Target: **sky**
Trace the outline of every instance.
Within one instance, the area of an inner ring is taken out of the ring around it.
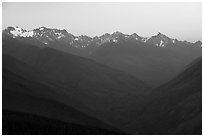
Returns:
[[[125,34],[129,34],[136,33],[141,36],[148,37],[155,34],[155,33],[160,32],[172,38],[176,38],[179,40],[186,40],[192,42],[202,39],[202,6],[201,2],[194,3],[190,2],[179,2],[172,3],[168,2],[160,3],[149,3],[151,2],[142,3],[134,2],[130,3],[121,2],[113,3],[103,2],[105,3],[78,2],[56,3],[52,2],[48,3],[31,3],[33,2],[24,3],[20,2],[16,3],[8,2],[3,2],[2,7],[2,25],[3,29],[9,26],[17,26],[25,29],[30,30],[44,26],[50,28],[66,29],[70,33],[77,36],[80,35],[87,35],[92,37],[101,35],[105,33],[112,33],[116,31],[119,31]]]

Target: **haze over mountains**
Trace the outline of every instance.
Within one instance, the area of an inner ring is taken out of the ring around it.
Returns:
[[[175,134],[197,134],[202,127],[202,69],[202,58],[200,57],[192,62],[187,69],[186,69],[180,74],[176,77],[167,83],[160,87],[153,90],[151,94],[149,95],[146,103],[143,103],[147,106],[140,115],[135,121],[137,126],[133,127],[136,129],[139,128],[142,134],[168,134],[166,133]]]
[[[95,60],[95,61],[103,64],[126,72],[142,80],[150,85],[154,87],[158,86],[164,83],[173,78],[182,71],[183,67],[187,65],[187,64],[201,55],[201,48],[202,42],[200,41],[193,43],[185,41],[180,41],[176,39],[169,38],[169,37],[159,32],[150,38],[139,36],[135,33],[128,35],[122,33],[117,31],[111,34],[107,33],[101,36],[97,36],[92,38],[88,36],[80,35],[82,36],[75,36],[65,30],[52,29],[43,27],[28,31],[24,29],[17,27],[9,27],[3,31],[3,34],[7,35],[28,44],[36,45],[40,47],[48,47],[56,49],[65,52]]]
[[[59,127],[64,127],[58,121],[65,122],[66,128],[59,128],[55,134],[59,134],[66,129],[66,134],[155,134],[201,134],[202,130],[202,125],[201,121],[202,117],[202,62],[201,58],[202,54],[202,45],[201,40],[193,43],[170,38],[160,32],[149,38],[139,36],[135,33],[131,35],[127,35],[120,32],[116,32],[92,38],[87,36],[75,36],[65,30],[51,29],[42,27],[29,31],[16,27],[9,27],[2,32],[3,70],[3,88],[2,92],[3,106],[3,134],[17,133],[17,129],[11,127],[19,127],[19,135],[28,130],[28,133],[35,130],[44,133],[36,126],[40,124],[33,122],[33,119],[38,119],[42,121],[50,121],[51,125],[59,124]],[[34,124],[36,128],[28,129],[25,126]],[[30,116],[29,120],[22,120]],[[50,126],[52,130],[56,126]],[[44,127],[50,127],[45,124]]]

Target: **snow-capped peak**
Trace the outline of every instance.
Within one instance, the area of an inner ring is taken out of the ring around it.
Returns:
[[[18,36],[23,37],[31,37],[35,34],[34,33],[33,31],[27,31],[21,28],[17,27],[14,28],[14,29],[10,31],[11,35],[12,33],[14,37]]]
[[[38,29],[42,31],[43,29],[44,31],[44,27],[42,27]]]
[[[161,33],[162,32],[158,32],[154,34],[150,37],[167,37],[167,36]]]
[[[162,34],[159,32],[156,33],[151,36],[157,36]]]

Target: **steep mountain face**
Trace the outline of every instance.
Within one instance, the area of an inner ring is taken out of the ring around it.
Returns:
[[[202,62],[201,58],[198,58],[190,64],[190,65],[184,72],[180,74],[169,82],[158,88],[154,89],[154,91],[149,95],[144,104],[146,106],[139,116],[136,116],[135,123],[131,127],[135,124],[135,129],[141,134],[202,134]]]
[[[101,36],[92,38],[84,35],[80,36],[75,36],[69,33],[65,30],[54,29],[50,29],[45,27],[41,27],[30,31],[27,31],[18,27],[9,27],[3,31],[3,37],[11,37],[20,41],[24,43],[29,44],[35,45],[41,47],[47,47],[56,49],[65,52],[95,60],[96,62],[104,64],[110,67],[115,68],[128,73],[142,80],[148,84],[152,86],[158,86],[166,82],[174,77],[182,71],[183,67],[202,54],[201,49],[202,42],[199,41],[192,43],[185,41],[179,41],[175,39],[170,38],[160,32],[149,38],[140,36],[135,33],[131,35],[127,35],[117,31],[111,34],[107,33]]]
[[[31,66],[39,72],[34,73],[32,69],[27,69],[21,65],[13,66],[9,67],[13,71],[18,74],[26,77],[31,76],[27,79],[34,79],[48,86],[56,92],[52,93],[45,93],[43,97],[48,97],[50,99],[58,101],[75,108],[79,110],[92,116],[96,117],[101,120],[112,124],[122,129],[122,125],[129,123],[137,112],[134,108],[136,107],[141,110],[139,101],[149,94],[150,88],[146,84],[132,76],[125,73],[108,67],[104,65],[99,64],[89,59],[87,59],[49,48],[42,48],[23,43],[17,40],[10,37],[6,37],[11,39],[3,42],[3,54],[5,54],[14,57],[23,62]],[[41,95],[42,91],[36,87],[34,91]],[[15,62],[11,63],[15,65]]]
[[[178,41],[179,40],[172,39],[163,34],[159,32],[157,34],[148,39],[147,39],[146,43],[151,44],[153,44],[160,47],[166,47],[168,45],[172,45],[177,43]]]

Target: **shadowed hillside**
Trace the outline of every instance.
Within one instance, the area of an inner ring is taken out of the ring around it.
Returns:
[[[194,61],[185,71],[169,82],[164,85],[160,87],[155,89],[149,96],[146,101],[145,105],[145,109],[142,111],[140,115],[136,117],[135,123],[135,130],[139,130],[138,134],[202,134],[202,61],[200,57]],[[133,127],[133,125],[130,126]]]
[[[113,131],[107,130],[101,128],[89,126],[80,125],[71,123],[67,123],[60,121],[40,116],[27,113],[18,112],[6,110],[3,109],[2,122],[3,122],[2,127],[2,134],[5,135],[116,135],[121,134]]]
[[[132,76],[125,73],[97,63],[91,60],[72,55],[48,48],[41,48],[34,46],[25,44],[15,40],[11,40],[7,43],[3,44],[3,65],[6,69],[6,71],[9,70],[5,76],[12,73],[19,76],[16,78],[11,77],[11,80],[21,85],[25,92],[29,94],[35,93],[37,96],[57,101],[75,108],[80,111],[119,128],[123,128],[122,125],[129,123],[137,112],[134,108],[136,107],[140,110],[140,101],[149,94],[150,89],[146,84]],[[8,55],[18,59],[9,59]],[[51,90],[43,89],[45,85]],[[22,83],[18,78],[22,76]],[[7,88],[11,87],[16,88],[13,86],[7,86]],[[4,84],[8,84],[6,80]],[[18,107],[22,109],[24,107]],[[45,91],[47,92],[40,92]]]
[[[192,61],[198,57],[202,56],[202,51],[200,47],[183,45],[182,44],[174,45],[175,46],[159,47],[154,45],[136,41],[132,40],[119,43],[106,43],[102,45],[98,48],[91,54],[91,58],[101,63],[106,65],[126,72],[142,80],[151,86],[156,87],[161,85],[167,82],[173,78],[177,75],[182,72],[183,68]]]

